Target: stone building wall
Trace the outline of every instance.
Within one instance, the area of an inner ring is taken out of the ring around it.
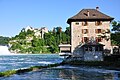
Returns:
[[[101,29],[102,31],[105,30],[106,32],[107,29],[110,30],[110,21],[102,21],[102,24],[97,26],[95,24],[96,21],[87,21],[87,26],[83,26],[82,24],[83,24],[82,20],[81,22],[71,22],[71,46],[72,44],[71,48],[71,52],[74,52],[75,48],[82,43],[85,43],[81,40],[84,40],[81,38],[85,37],[89,37],[89,40],[93,37],[95,41],[96,36],[97,38],[99,34],[100,36],[100,32],[98,35],[95,30],[97,29]],[[110,40],[106,41],[103,37],[100,43],[105,45],[104,48],[105,49],[111,49],[111,41]],[[87,34],[83,34],[82,29],[88,29],[88,33]],[[106,34],[109,35],[110,37],[110,34]]]

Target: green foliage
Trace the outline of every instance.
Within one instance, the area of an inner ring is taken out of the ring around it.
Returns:
[[[12,45],[12,50],[20,49],[21,51],[22,47],[19,43],[16,43]]]
[[[112,27],[113,27],[112,31],[119,32],[120,32],[120,22],[119,21],[117,22],[118,21],[113,21],[112,23]]]
[[[0,77],[4,77],[2,76],[6,77],[5,76],[7,77],[11,75],[16,74],[16,70],[8,70],[10,71],[0,72]]]
[[[6,37],[0,36],[0,45],[7,45],[9,41],[9,37]]]
[[[120,33],[111,33],[111,40],[113,45],[116,45],[120,46]]]
[[[45,66],[34,66],[29,68],[23,69],[14,70],[10,70],[2,72],[0,72],[0,77],[6,77],[10,76],[14,74],[22,74],[26,72],[35,71],[40,69],[47,68],[56,67],[61,65],[61,63],[58,63],[54,64],[49,64]]]
[[[44,34],[44,38],[38,37],[37,38],[34,34],[36,33],[33,31],[29,30],[25,31],[23,28],[21,31],[18,36],[17,34],[15,37],[11,38],[10,42],[9,42],[12,46],[10,48],[11,51],[14,51],[20,53],[58,53],[59,51],[59,47],[57,46],[61,43],[70,43],[70,32],[69,28],[70,29],[69,27],[65,29],[68,29],[64,32],[61,27],[57,27],[52,30],[54,31],[49,31],[49,32]]]
[[[115,32],[111,33],[111,37],[112,43],[113,45],[117,45],[120,46],[120,22],[119,21],[117,22],[118,21],[113,21],[112,24],[112,31],[113,31]]]

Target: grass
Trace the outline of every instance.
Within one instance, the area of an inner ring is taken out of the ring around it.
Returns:
[[[26,72],[35,71],[36,71],[40,69],[47,68],[56,67],[60,65],[61,65],[61,63],[57,63],[55,64],[49,64],[46,66],[35,66],[25,69],[14,70],[10,70],[2,72],[0,72],[0,77],[6,77],[10,76],[14,74],[21,74]]]
[[[0,73],[0,77],[4,77],[2,76],[6,77],[11,75],[16,74],[16,70],[7,70],[9,71],[1,72]]]

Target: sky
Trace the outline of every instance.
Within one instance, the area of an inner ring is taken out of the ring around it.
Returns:
[[[90,9],[94,9],[98,6],[100,11],[110,16],[116,18],[113,20],[120,21],[120,0],[0,0],[0,36],[10,37],[14,37],[16,35],[20,32],[22,28],[24,28],[28,26],[32,26],[34,28],[46,27],[50,30],[54,29],[53,28],[53,27],[57,27],[61,26],[64,31],[69,25],[65,22],[67,22],[67,19],[73,16],[79,12],[80,10],[89,8]]]

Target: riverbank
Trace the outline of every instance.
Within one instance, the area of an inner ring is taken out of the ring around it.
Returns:
[[[76,60],[74,61],[68,61],[70,62],[66,61],[68,62],[64,61],[63,60],[62,64],[70,65],[81,66],[87,66],[92,67],[103,68],[111,70],[119,70],[120,72],[120,61],[113,61],[115,62],[109,61],[82,61]]]
[[[45,66],[34,66],[29,68],[23,69],[14,70],[10,70],[2,72],[0,72],[0,77],[6,77],[10,76],[14,74],[21,74],[32,71],[36,71],[41,69],[48,68],[56,67],[62,65],[62,63],[58,63],[54,64],[49,64]]]
[[[120,72],[120,63],[119,65],[120,62],[114,62],[116,63],[112,62],[98,61],[73,61],[67,62],[63,61],[62,63],[50,64],[49,64],[45,66],[34,66],[29,68],[14,70],[10,70],[2,72],[0,72],[0,77],[6,77],[16,74],[21,74],[33,71],[39,71],[41,69],[45,69],[54,67],[66,65],[75,66],[86,66],[90,67],[101,68],[111,70],[119,70]]]
[[[39,71],[40,69],[44,69],[56,67],[61,66],[67,65],[74,66],[83,67],[81,66],[86,67],[84,66],[88,67],[92,67],[104,69],[111,70],[115,70],[120,71],[120,61],[116,62],[112,62],[102,61],[81,61],[75,60],[77,61],[72,61],[68,62],[64,61],[60,63],[53,64],[49,64],[45,66],[34,66],[29,68],[14,70],[10,70],[2,72],[0,72],[0,77],[6,77],[16,74],[22,74],[28,72],[35,71]]]

